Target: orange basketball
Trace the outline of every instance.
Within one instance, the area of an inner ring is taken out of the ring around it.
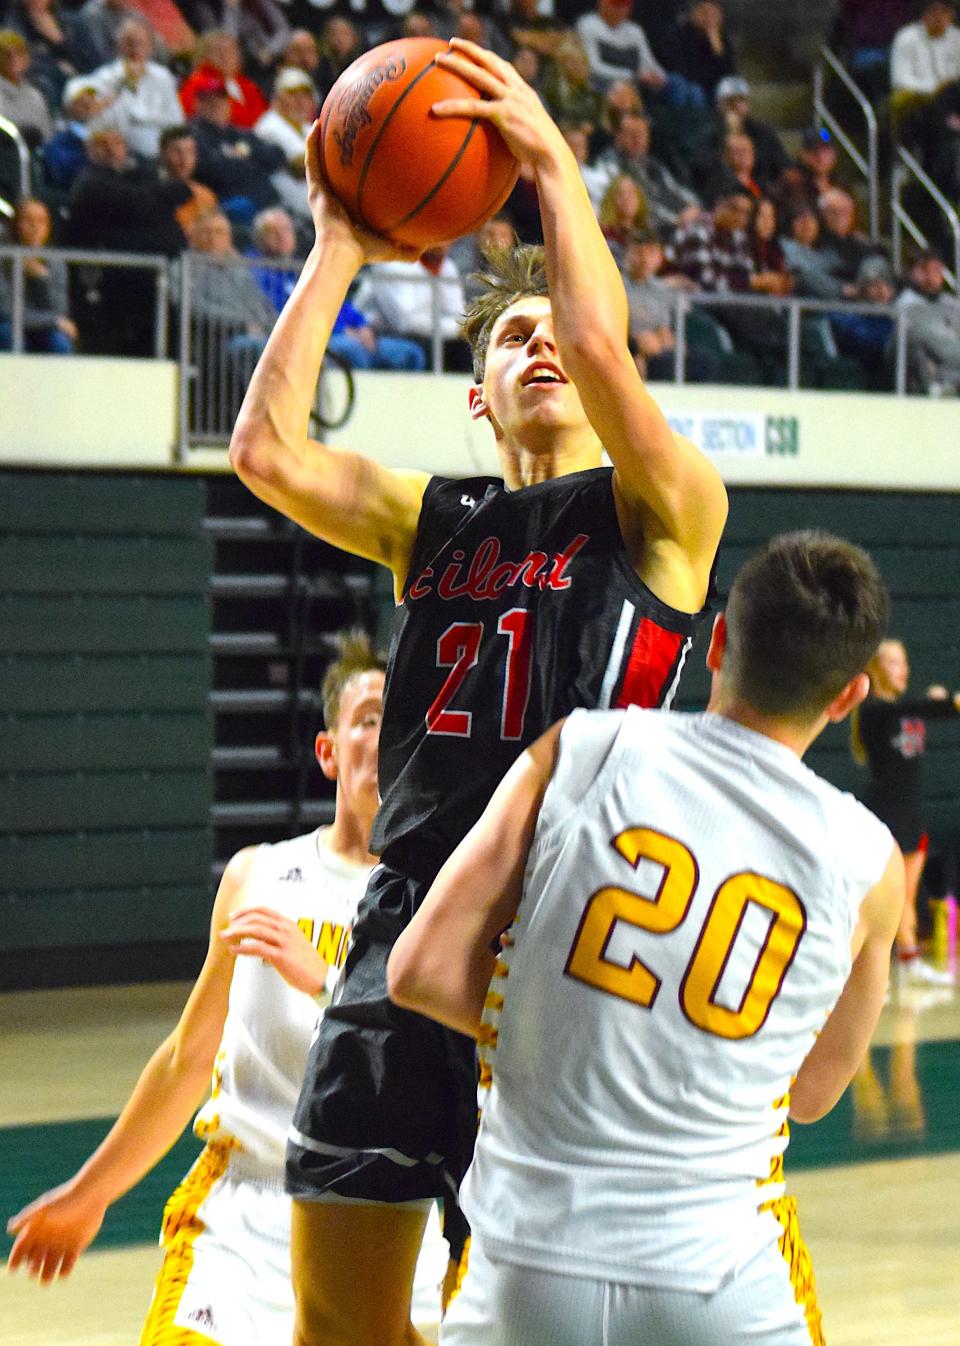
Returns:
[[[328,183],[353,220],[360,226],[404,245],[422,248],[451,241],[474,231],[503,205],[515,183],[520,167],[496,129],[485,121],[432,116],[432,104],[447,98],[476,98],[477,90],[462,78],[435,65],[435,55],[448,49],[446,42],[428,37],[391,41],[366,52],[341,74],[325,99],[321,113],[321,152]]]

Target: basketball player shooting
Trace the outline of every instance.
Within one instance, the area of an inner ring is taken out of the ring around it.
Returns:
[[[398,1346],[419,1340],[409,1321],[410,1288],[429,1202],[453,1196],[470,1160],[476,1129],[476,1067],[473,1041],[391,1004],[386,987],[386,958],[444,861],[482,812],[498,781],[519,753],[559,718],[579,706],[668,705],[707,599],[715,555],[726,514],[726,494],[717,472],[688,441],[674,435],[642,381],[628,349],[626,296],[570,150],[535,94],[510,65],[474,45],[456,40],[438,63],[465,76],[479,96],[434,105],[435,116],[489,120],[537,182],[546,248],[500,255],[463,327],[473,349],[475,383],[469,392],[469,415],[492,426],[504,477],[453,481],[384,467],[360,453],[319,445],[306,437],[311,404],[329,333],[351,283],[363,263],[410,255],[354,226],[321,179],[317,127],[308,141],[307,173],[317,240],[254,373],[231,441],[231,462],[251,491],[326,541],[391,569],[398,603],[380,745],[381,807],[371,845],[382,858],[362,902],[339,994],[312,1049],[288,1150],[287,1182],[294,1199],[292,1251],[298,1346]],[[464,1228],[450,1217],[445,1230],[457,1256]],[[614,468],[600,466],[604,447]]]

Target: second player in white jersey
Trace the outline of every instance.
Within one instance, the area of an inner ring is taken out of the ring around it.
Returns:
[[[862,805],[817,777],[787,747],[722,717],[666,715],[633,709],[620,713],[573,712],[563,727],[555,770],[540,812],[511,944],[503,953],[493,1006],[485,1015],[489,1080],[475,1156],[462,1190],[462,1208],[489,1252],[528,1265],[633,1284],[712,1292],[783,1231],[768,1204],[783,1194],[783,1181],[769,1181],[784,1148],[789,1086],[850,974],[852,935],[861,901],[885,870],[893,845],[889,832]]]

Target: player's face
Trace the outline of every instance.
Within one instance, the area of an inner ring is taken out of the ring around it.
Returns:
[[[884,686],[886,690],[900,696],[906,689],[909,679],[909,665],[905,649],[898,641],[886,641],[881,646],[876,657],[876,664],[879,680]]]
[[[482,399],[496,426],[507,435],[522,433],[526,426],[548,424],[560,429],[587,421],[576,389],[563,370],[555,338],[550,303],[548,297],[524,297],[502,313],[492,330],[487,353]]]
[[[334,738],[337,773],[340,793],[349,804],[365,813],[377,806],[377,787],[378,746],[383,704],[384,674],[378,670],[368,670],[350,679],[343,691]]]

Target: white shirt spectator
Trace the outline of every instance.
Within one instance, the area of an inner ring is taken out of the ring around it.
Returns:
[[[582,16],[576,23],[576,32],[587,53],[591,76],[602,89],[619,80],[654,76],[660,80],[666,80],[666,72],[656,59],[643,29],[634,22],[626,20],[611,28],[597,12],[591,12]]]
[[[305,155],[307,135],[311,126],[295,124],[271,106],[258,120],[253,127],[254,133],[260,138],[279,147],[284,153],[289,163],[302,163]]]
[[[160,133],[168,127],[183,124],[184,117],[175,79],[171,72],[157,62],[148,61],[141,75],[137,79],[129,78],[124,60],[118,59],[94,71],[92,77],[103,95],[113,97],[113,101],[102,115],[101,124],[113,126],[122,133],[131,151],[141,157],[152,159],[158,158]]]
[[[952,24],[941,37],[932,37],[920,21],[906,26],[897,32],[891,48],[891,83],[894,90],[923,94],[933,94],[944,85],[960,79],[960,28]]]
[[[376,329],[399,335],[429,338],[433,330],[433,297],[430,285],[431,273],[419,262],[393,262],[371,265],[365,270],[354,303],[365,314]],[[445,256],[438,271],[437,304],[441,337],[445,340],[458,337],[465,308],[465,295],[459,271],[451,258]]]
[[[0,76],[0,114],[15,125],[21,130],[34,131],[45,141],[49,139],[53,132],[53,122],[49,110],[42,94],[39,90],[25,81],[16,83]]]

